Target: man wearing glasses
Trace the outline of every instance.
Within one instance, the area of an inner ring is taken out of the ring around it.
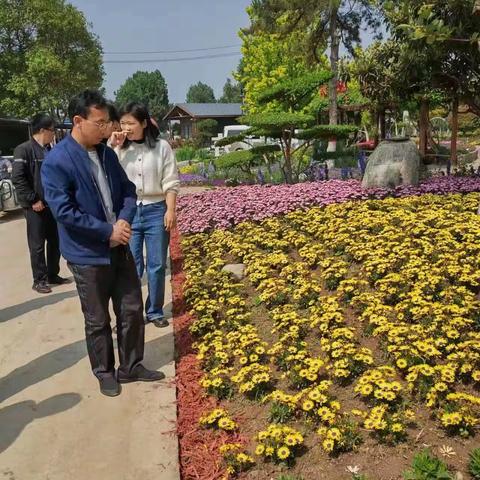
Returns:
[[[54,120],[46,114],[38,114],[31,121],[32,139],[15,147],[12,173],[12,179],[19,202],[23,208],[26,219],[28,244],[30,252],[31,265],[33,276],[33,290],[42,294],[47,294],[52,291],[49,285],[57,285],[70,282],[59,276],[59,264],[60,256],[58,235],[56,223],[48,205],[45,200],[41,182],[41,169],[46,152],[55,137]],[[46,244],[46,259],[45,256],[45,242]]]
[[[58,223],[61,250],[74,276],[85,320],[86,343],[92,370],[99,382],[101,394],[114,397],[120,393],[120,384],[136,381],[154,381],[164,379],[164,373],[146,369],[142,364],[144,349],[144,329],[141,287],[133,258],[128,245],[131,234],[131,225],[136,209],[136,187],[127,177],[114,151],[101,143],[111,124],[106,101],[98,91],[86,90],[71,100],[68,112],[73,125],[72,132],[49,153],[42,168],[42,179],[46,199]],[[116,373],[109,309],[111,299],[116,317],[119,367]]]

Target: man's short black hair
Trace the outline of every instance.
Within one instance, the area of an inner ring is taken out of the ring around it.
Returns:
[[[109,117],[110,121],[115,122],[119,122],[120,120],[120,116],[118,111],[114,103],[110,101],[107,101],[107,108],[109,113]]]
[[[44,113],[40,113],[35,115],[32,119],[31,123],[32,133],[34,134],[38,133],[42,129],[50,129],[54,127],[55,123],[54,119],[50,116]]]
[[[68,109],[68,114],[72,122],[74,117],[74,116],[78,115],[84,118],[87,118],[90,112],[90,108],[92,107],[100,109],[107,109],[107,102],[106,100],[100,91],[87,89],[74,97],[70,101]]]

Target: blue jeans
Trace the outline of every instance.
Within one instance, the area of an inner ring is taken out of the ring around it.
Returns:
[[[166,230],[164,224],[164,217],[166,210],[166,203],[164,201],[146,205],[139,204],[132,225],[132,236],[130,240],[130,246],[135,262],[138,275],[142,279],[146,267],[148,282],[148,296],[145,305],[145,311],[148,321],[160,319],[164,317],[163,309],[165,290],[165,278],[167,255],[169,240],[169,234]],[[146,266],[144,261],[143,250],[144,241],[146,246]]]

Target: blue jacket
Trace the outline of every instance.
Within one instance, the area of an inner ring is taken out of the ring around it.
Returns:
[[[85,148],[68,135],[47,154],[42,166],[41,175],[45,198],[58,224],[61,253],[67,261],[74,264],[101,265],[110,264],[110,251],[109,240],[114,227],[107,222],[103,202],[91,169],[91,160]],[[99,158],[103,164],[112,195],[113,209],[118,219],[123,219],[131,224],[136,211],[136,189],[134,184],[129,181],[114,151],[102,144],[96,146]]]

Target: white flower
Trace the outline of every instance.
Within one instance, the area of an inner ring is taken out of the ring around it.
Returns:
[[[353,466],[348,466],[346,467],[346,471],[354,475],[357,475],[360,471],[360,467],[357,465]]]
[[[446,445],[442,445],[439,450],[441,455],[448,457],[456,455],[456,453],[451,447]]]

